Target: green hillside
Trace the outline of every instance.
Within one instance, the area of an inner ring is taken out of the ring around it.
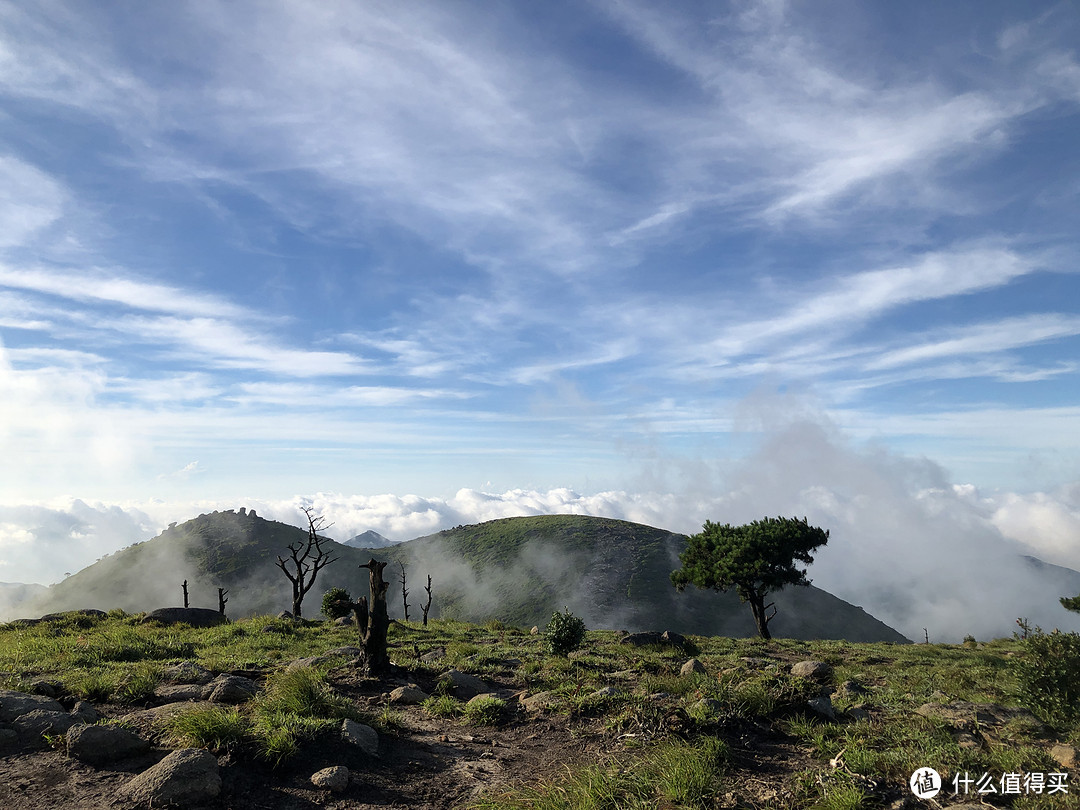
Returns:
[[[451,529],[386,548],[358,549],[327,541],[338,561],[325,569],[305,603],[305,616],[317,616],[322,594],[331,587],[345,587],[355,597],[367,594],[367,571],[358,567],[372,557],[390,562],[385,577],[392,582],[388,597],[391,616],[401,618],[400,563],[407,568],[411,620],[419,620],[427,575],[432,577],[433,602],[431,615],[477,622],[495,619],[517,626],[544,625],[553,612],[567,606],[592,627],[629,630],[666,629],[701,635],[752,636],[755,632],[749,609],[732,594],[694,591],[676,592],[668,580],[687,538],[664,530],[618,520],[574,515],[554,515],[503,519]],[[35,605],[39,612],[86,607],[139,611],[181,603],[181,581],[188,579],[192,606],[216,607],[216,588],[229,588],[229,616],[276,613],[291,606],[289,583],[273,563],[289,543],[305,540],[306,531],[243,511],[210,513],[171,527],[154,539],[115,553],[49,589],[47,597]],[[906,641],[901,635],[858,608],[812,586],[790,589],[775,596],[779,614],[770,627],[778,637],[840,639],[855,641]]]

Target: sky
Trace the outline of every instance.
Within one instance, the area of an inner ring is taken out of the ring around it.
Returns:
[[[865,465],[890,470],[898,497],[924,517],[947,507],[980,524],[984,539],[1080,568],[1080,405],[1076,404],[1080,326],[1076,225],[1080,218],[1080,16],[1072,3],[564,3],[44,2],[0,3],[0,581],[44,582],[207,509],[256,504],[299,522],[298,504],[323,503],[343,535],[372,528],[396,540],[489,516],[568,511],[635,519],[687,533],[714,522],[814,508],[853,549],[878,543],[836,504],[863,495]],[[780,440],[844,460],[835,473],[771,466]],[[743,482],[774,471],[751,499]]]

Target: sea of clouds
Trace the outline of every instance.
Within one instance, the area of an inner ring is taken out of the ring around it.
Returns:
[[[585,494],[568,489],[520,490],[492,493],[463,488],[450,498],[387,494],[357,495],[330,493],[273,501],[250,498],[217,501],[105,504],[69,499],[44,504],[0,506],[0,582],[53,583],[116,550],[153,537],[172,521],[183,521],[208,511],[248,507],[263,517],[302,526],[307,525],[301,507],[311,507],[333,525],[325,534],[342,541],[371,528],[394,541],[403,541],[458,525],[523,515],[578,514],[622,519],[689,534],[699,530],[706,519],[739,524],[768,515],[803,516],[830,531],[829,544],[820,550],[809,573],[815,585],[861,607],[913,639],[955,641],[970,633],[980,639],[1009,635],[1018,616],[1046,627],[1080,631],[1080,617],[1062,610],[1054,594],[1038,572],[1019,562],[1023,554],[1054,564],[1080,570],[1080,483],[1044,493],[981,492],[972,485],[950,483],[943,469],[932,461],[853,444],[820,423],[805,421],[776,432],[749,457],[724,471],[700,475],[694,485],[677,492],[610,491]]]

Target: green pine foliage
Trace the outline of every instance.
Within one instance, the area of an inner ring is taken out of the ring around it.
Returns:
[[[352,597],[346,589],[339,587],[333,587],[326,591],[323,596],[321,607],[322,614],[332,621],[348,615],[351,611]]]
[[[549,650],[552,655],[565,656],[571,652],[580,648],[585,639],[586,633],[586,627],[584,621],[570,612],[568,608],[564,608],[564,612],[555,612],[547,626],[545,634]]]

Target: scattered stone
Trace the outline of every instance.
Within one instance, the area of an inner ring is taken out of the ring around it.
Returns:
[[[947,704],[926,703],[915,710],[920,715],[934,719],[941,719],[957,728],[968,729],[979,725],[1002,726],[1014,720],[1026,721],[1037,727],[1041,727],[1037,719],[1027,709],[1005,707],[995,704],[980,704],[957,700]]]
[[[311,783],[318,788],[329,790],[336,793],[340,793],[347,789],[350,777],[349,769],[344,766],[332,766],[321,770],[312,775],[310,778]]]
[[[166,607],[154,610],[146,614],[141,623],[157,622],[164,624],[188,624],[194,628],[205,628],[217,626],[227,622],[226,617],[216,610],[205,608]]]
[[[1076,747],[1066,744],[1055,744],[1050,751],[1050,755],[1058,764],[1067,769],[1073,769],[1077,768],[1078,762],[1078,752]]]
[[[611,685],[600,688],[588,696],[593,699],[607,699],[623,695],[624,691]]]
[[[497,696],[489,692],[475,695],[466,702],[466,705],[478,704],[493,699],[497,699]]]
[[[451,669],[440,676],[440,680],[446,680],[450,682],[453,694],[462,699],[467,699],[477,695],[489,692],[490,688],[480,679],[473,675],[461,672],[455,669]]]
[[[171,685],[160,685],[155,688],[154,692],[157,697],[167,703],[171,703],[195,700],[201,700],[206,687],[198,684],[173,684]]]
[[[737,660],[748,669],[757,670],[765,669],[773,664],[771,660],[763,658],[753,657],[741,657]]]
[[[806,704],[809,709],[819,716],[831,722],[835,722],[837,718],[831,699],[827,696],[819,696],[819,697],[808,700]]]
[[[446,651],[444,647],[437,647],[427,652],[420,656],[420,661],[427,663],[431,663],[439,661],[446,657]]]
[[[341,616],[334,620],[334,624],[337,626],[351,626],[354,622],[353,618],[347,615],[345,616]],[[318,772],[322,774],[322,771]]]
[[[38,621],[58,621],[78,617],[85,617],[97,619],[105,618],[108,614],[104,611],[96,609],[78,609],[76,610],[66,611],[47,614],[41,617]]]
[[[691,658],[683,664],[680,671],[680,675],[685,676],[689,676],[695,674],[705,674],[706,672],[705,668],[697,658]]]
[[[296,620],[292,613],[288,611],[282,611],[277,614],[276,618],[283,620]]]
[[[68,730],[66,737],[68,755],[92,765],[100,765],[143,753],[150,749],[150,743],[129,730],[116,725],[98,725],[76,724]]]
[[[162,680],[174,683],[187,684],[207,684],[214,678],[214,674],[194,661],[184,661],[178,664],[167,667],[162,671]]]
[[[794,676],[815,680],[821,682],[826,681],[832,677],[833,669],[829,664],[819,661],[808,660],[801,661],[792,666],[791,673]]]
[[[544,691],[522,698],[520,701],[521,706],[527,711],[532,712],[542,712],[561,703],[561,698],[555,693],[551,691]]]
[[[390,702],[406,705],[415,705],[421,703],[430,697],[428,694],[414,685],[399,686],[390,692]]]
[[[837,690],[838,695],[845,697],[861,696],[869,694],[869,690],[856,680],[846,680],[841,684]]]
[[[538,626],[534,625],[530,630],[530,635],[538,635],[540,634],[540,630]]]
[[[54,699],[60,698],[64,693],[63,685],[58,681],[50,679],[38,679],[31,682],[29,686],[32,693]]]
[[[21,715],[11,723],[22,739],[29,742],[39,741],[45,734],[63,734],[77,721],[66,712],[36,709]]]
[[[673,631],[667,630],[662,633],[661,638],[663,643],[673,646],[685,646],[687,641],[685,636]]]
[[[324,653],[324,656],[328,658],[346,658],[351,659],[356,658],[360,658],[364,656],[364,652],[361,648],[354,646],[344,646],[332,649]]]
[[[22,715],[35,710],[58,712],[65,711],[60,703],[50,698],[4,689],[0,689],[0,722],[8,723]]]
[[[248,701],[255,697],[258,688],[252,680],[239,676],[222,674],[217,677],[203,688],[202,698],[215,703],[225,703],[234,704]]]
[[[119,794],[138,803],[156,807],[163,805],[180,806],[198,805],[218,796],[222,787],[216,756],[203,749],[179,749],[170,753],[158,763],[135,777],[120,788]]]
[[[378,756],[379,741],[377,732],[370,727],[345,718],[342,725],[341,733],[343,740],[358,747],[368,755],[374,757]]]
[[[846,716],[853,721],[868,721],[872,719],[870,713],[862,706],[851,707],[846,713]]]
[[[88,724],[95,723],[101,719],[101,715],[93,705],[85,701],[77,701],[74,705],[70,715],[77,723],[83,723]]]

